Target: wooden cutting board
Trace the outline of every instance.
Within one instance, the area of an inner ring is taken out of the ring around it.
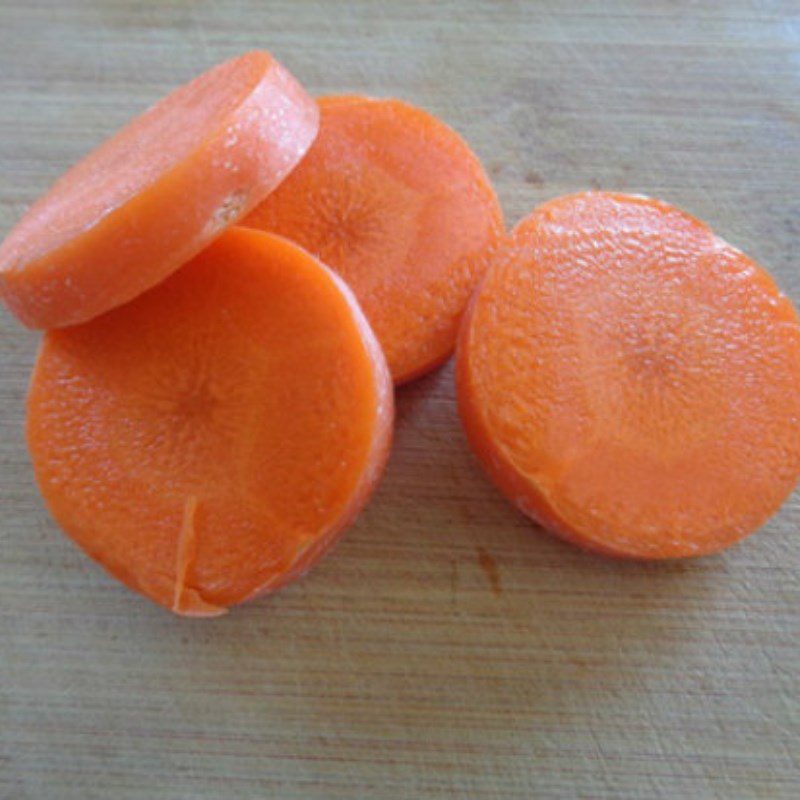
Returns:
[[[23,439],[24,396],[38,339],[2,312],[0,326],[0,798],[7,800],[129,800],[437,798],[800,798],[800,498],[796,495],[762,533],[722,556],[671,565],[626,564],[592,557],[548,538],[508,506],[489,485],[467,451],[456,416],[451,367],[399,391],[395,452],[381,489],[358,523],[319,568],[288,590],[211,622],[177,619],[113,583],[60,535],[37,497]],[[253,47],[270,48],[314,93],[357,92],[405,97],[443,117],[472,143],[494,179],[510,224],[545,198],[590,186],[656,194],[685,207],[772,269],[789,295],[800,302],[800,107],[800,6],[795,2],[513,2],[296,2],[4,0],[0,3],[0,231],[6,232],[30,201],[77,157],[168,89],[219,60]]]

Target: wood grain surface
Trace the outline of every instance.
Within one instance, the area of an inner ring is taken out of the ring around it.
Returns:
[[[0,797],[6,800],[106,800],[440,798],[790,798],[800,797],[800,498],[796,495],[760,534],[719,557],[650,567],[592,557],[550,539],[509,507],[487,483],[468,452],[456,417],[451,366],[399,392],[396,445],[385,480],[367,511],[330,556],[302,582],[213,622],[178,619],[118,586],[62,537],[44,509],[34,485],[23,438],[24,396],[38,339],[2,311],[0,335]],[[545,198],[589,186],[656,194],[685,207],[773,270],[788,295],[799,302],[800,159],[800,7],[797,2],[576,2],[297,2],[0,0],[0,231],[6,232],[27,205],[72,161],[168,89],[221,59],[257,46],[272,50],[314,93],[351,92],[401,96],[440,115],[472,142],[495,182],[511,224]]]

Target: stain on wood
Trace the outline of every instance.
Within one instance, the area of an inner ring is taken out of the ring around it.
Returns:
[[[491,590],[494,595],[499,596],[502,592],[502,588],[498,566],[493,556],[484,547],[477,547],[477,561],[485,576]]]

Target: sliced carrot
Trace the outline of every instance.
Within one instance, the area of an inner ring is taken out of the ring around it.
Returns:
[[[698,555],[722,549],[757,529],[791,492],[800,473],[800,324],[796,311],[763,269],[691,216],[658,200],[598,192],[559,198],[538,208],[515,229],[507,254],[493,264],[474,299],[460,335],[457,369],[459,409],[472,446],[498,487],[526,513],[565,538],[588,548],[619,556],[655,559]]]
[[[322,98],[320,134],[304,160],[284,184],[251,214],[243,224],[281,234],[301,244],[337,271],[355,292],[383,347],[395,382],[402,383],[429,371],[451,355],[461,314],[503,230],[501,209],[482,166],[466,144],[452,129],[422,110],[399,101],[345,96]]]
[[[351,292],[337,276],[304,251],[280,237],[234,227],[168,280],[136,299],[83,325],[47,332],[35,369],[28,401],[28,441],[39,485],[52,514],[75,542],[125,584],[181,614],[210,615],[292,580],[320,557],[364,505],[379,478],[387,456],[393,414],[392,383],[383,355]]]
[[[217,66],[170,94],[69,170],[24,216],[0,247],[0,293],[14,313],[29,327],[50,328],[80,323],[129,300],[164,279],[203,248],[225,228],[242,217],[278,185],[309,148],[318,128],[318,108],[292,76],[266,52],[253,52]]]

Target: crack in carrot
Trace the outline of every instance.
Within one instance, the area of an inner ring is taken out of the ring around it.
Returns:
[[[195,563],[197,554],[197,533],[195,518],[198,506],[198,497],[190,494],[185,502],[177,549],[175,583],[172,610],[177,613],[192,616],[215,616],[227,613],[227,609],[211,603],[203,598],[200,590],[189,585],[188,577]]]

